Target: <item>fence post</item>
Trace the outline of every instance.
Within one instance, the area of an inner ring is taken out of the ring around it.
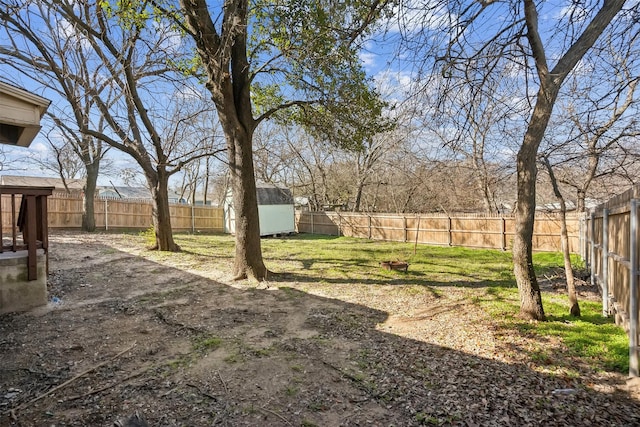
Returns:
[[[505,251],[507,250],[507,246],[506,227],[506,219],[503,217],[501,217],[501,233],[502,243],[501,241],[502,246],[502,250]]]
[[[583,214],[582,219],[582,227],[581,231],[582,235],[583,253],[583,258],[585,265],[589,270],[591,269],[590,248],[589,242],[590,242],[589,228],[590,226],[590,218]]]
[[[339,211],[337,211],[338,221],[338,236],[342,236],[343,235],[342,230],[342,216],[341,216]]]
[[[591,247],[590,259],[591,269],[590,267],[591,277],[591,285],[594,286],[596,285],[595,274],[595,212],[590,213],[590,249]]]
[[[609,240],[608,236],[609,226],[609,210],[604,208],[603,213],[602,258],[602,306],[603,304],[602,312],[602,316],[607,317],[609,313],[608,300],[609,302],[608,279],[608,266],[609,250],[608,246]]]
[[[109,230],[108,229],[108,199],[105,199],[104,202],[104,209],[105,227],[105,231]]]
[[[191,206],[191,216],[192,230],[192,234],[195,234],[195,208],[193,204]]]
[[[578,220],[579,225],[578,236],[578,244],[580,258],[581,257],[584,261],[585,257],[583,233],[583,217],[579,217]]]
[[[408,231],[407,226],[408,228],[407,220],[406,216],[403,216],[403,222],[404,238],[404,242],[407,242],[408,240]]]
[[[629,377],[637,377],[639,374],[638,333],[637,335],[638,319],[638,259],[637,249],[638,203],[638,199],[632,199],[630,205],[630,250],[629,254],[630,262],[630,305],[629,348]]]
[[[311,227],[311,234],[315,234],[314,225],[314,218],[315,212],[311,212],[310,210]]]
[[[371,215],[367,214],[368,220],[368,239],[371,239],[372,237],[372,220]]]
[[[452,246],[452,220],[450,216],[448,215],[447,214],[448,226],[448,246]]]
[[[590,243],[592,239],[592,235],[590,233],[591,221],[591,217],[587,218],[586,214],[584,217],[585,226],[584,227],[584,234],[585,258],[585,263],[588,269],[591,270],[591,247]]]

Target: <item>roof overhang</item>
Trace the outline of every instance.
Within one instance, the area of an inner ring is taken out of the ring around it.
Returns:
[[[25,147],[29,146],[41,128],[40,121],[49,106],[51,101],[39,96],[24,90],[0,81],[0,143]]]

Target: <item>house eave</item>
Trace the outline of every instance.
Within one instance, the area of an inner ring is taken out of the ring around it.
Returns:
[[[28,147],[41,129],[40,123],[41,119],[46,112],[51,102],[51,101],[44,98],[3,82],[0,82],[0,143],[10,145]]]

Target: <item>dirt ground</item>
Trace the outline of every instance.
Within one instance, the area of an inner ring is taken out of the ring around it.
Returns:
[[[415,294],[414,288],[379,286],[373,283],[306,283],[287,273],[265,286],[247,282],[231,282],[227,266],[214,259],[186,255],[150,258],[140,237],[111,234],[58,233],[51,236],[49,292],[50,304],[27,313],[0,316],[0,426],[108,426],[137,412],[152,426],[345,426],[465,425],[469,426],[640,425],[640,399],[627,391],[624,375],[590,371],[576,362],[569,370],[531,358],[531,349],[542,344],[536,338],[517,335],[500,327],[468,300],[470,289],[442,288],[440,292]],[[563,357],[563,345],[552,340],[542,343],[552,357]]]

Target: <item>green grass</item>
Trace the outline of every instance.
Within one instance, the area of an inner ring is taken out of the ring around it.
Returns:
[[[549,321],[532,323],[518,319],[519,297],[512,270],[511,254],[504,251],[428,246],[341,237],[302,234],[283,238],[262,239],[263,256],[267,267],[291,282],[306,283],[307,288],[314,286],[335,286],[350,283],[375,287],[394,284],[393,292],[403,292],[418,297],[422,292],[435,296],[445,296],[450,286],[468,288],[469,302],[482,307],[503,327],[534,337],[544,343],[546,338],[560,339],[571,357],[577,357],[594,369],[625,372],[628,366],[627,335],[609,319],[600,317],[601,308],[598,303],[581,301],[582,318],[577,319],[569,316],[566,295],[543,293],[543,303]],[[232,266],[234,250],[234,237],[226,235],[196,235],[176,234],[176,241],[185,251],[177,256],[195,256],[199,264],[211,262],[222,269]],[[535,253],[534,266],[539,277],[556,274],[563,266],[561,253]],[[384,260],[401,260],[409,263],[408,272],[386,271],[379,266]],[[552,360],[557,349],[545,348],[542,344],[539,348],[531,350],[529,356],[538,361]],[[283,286],[288,297],[294,298],[300,290],[288,290]],[[585,267],[574,257],[573,262],[579,268]]]
[[[628,338],[623,329],[615,325],[611,318],[606,318],[601,315],[602,307],[600,303],[589,301],[580,301],[581,317],[576,319],[568,314],[567,296],[543,292],[543,304],[548,321],[531,323],[517,318],[519,307],[519,299],[517,288],[499,288],[489,287],[486,291],[486,298],[477,297],[473,300],[502,323],[503,327],[514,329],[523,334],[529,334],[543,341],[547,337],[558,337],[568,350],[568,356],[576,357],[593,369],[618,372],[627,372],[629,360]],[[542,362],[554,360],[553,349],[538,348],[531,351],[529,355],[535,361]]]
[[[541,274],[546,272],[551,269],[557,268],[563,266],[563,257],[561,253],[557,252],[542,252],[534,254],[534,268],[537,274]],[[584,268],[584,263],[578,255],[572,254],[571,259],[572,265],[574,269]]]
[[[214,336],[205,336],[203,337],[199,337],[195,339],[193,345],[193,349],[199,352],[204,353],[212,351],[220,347],[222,343],[222,339],[218,337]]]
[[[611,319],[605,318],[601,315],[602,308],[601,304],[590,301],[580,301],[581,313],[581,318],[573,318],[568,313],[566,299],[561,300],[557,295],[546,295],[543,302],[548,318],[548,322],[541,322],[536,325],[536,333],[543,336],[553,336],[561,338],[565,345],[590,365],[599,367],[604,370],[623,372],[628,370],[629,357],[628,338],[623,329],[615,325]]]

